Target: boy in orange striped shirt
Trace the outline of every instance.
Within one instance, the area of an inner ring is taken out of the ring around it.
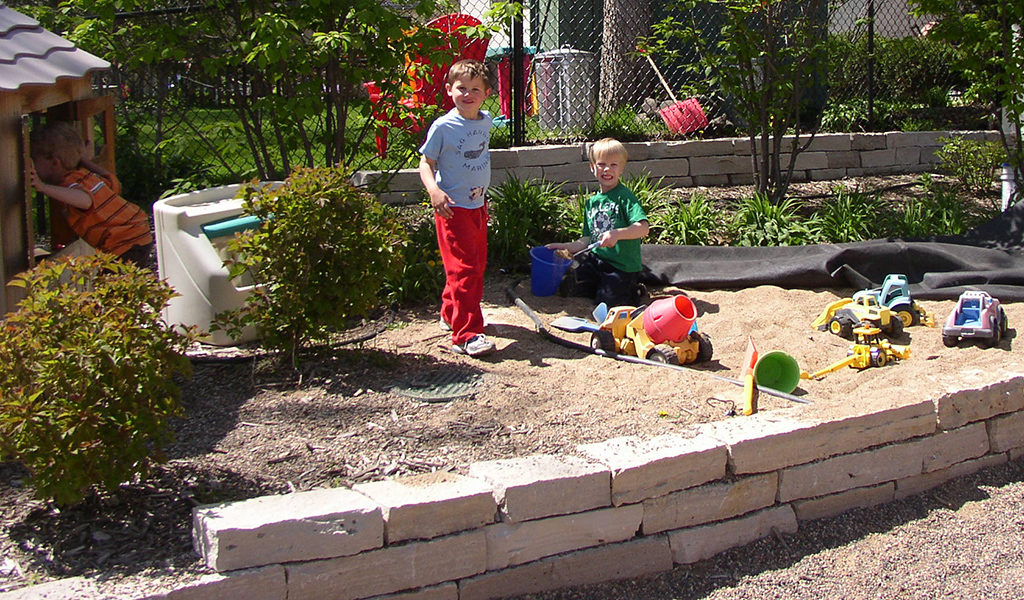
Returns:
[[[136,205],[128,202],[120,196],[121,187],[117,177],[84,156],[85,147],[76,129],[69,122],[55,121],[34,132],[31,139],[32,157],[28,171],[29,184],[36,190],[61,203],[71,228],[84,240],[95,248],[112,254],[146,268],[150,268],[149,259],[154,240],[146,213]]]

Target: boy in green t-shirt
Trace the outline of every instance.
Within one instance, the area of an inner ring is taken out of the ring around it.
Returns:
[[[594,143],[590,149],[590,166],[600,185],[600,191],[587,200],[584,213],[583,237],[573,242],[546,244],[548,249],[572,254],[584,249],[594,241],[599,242],[598,247],[578,258],[579,265],[567,273],[560,289],[561,294],[591,297],[610,306],[636,305],[641,294],[638,278],[641,268],[641,239],[649,233],[649,222],[635,194],[620,182],[627,160],[627,151],[619,141],[607,137]]]

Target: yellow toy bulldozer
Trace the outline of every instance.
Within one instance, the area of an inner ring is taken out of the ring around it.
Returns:
[[[871,326],[860,326],[853,329],[855,342],[846,358],[823,369],[813,374],[802,373],[802,379],[819,379],[830,373],[848,366],[857,369],[864,369],[870,367],[880,367],[892,362],[909,358],[910,354],[910,346],[892,344],[882,336],[879,328]]]
[[[620,306],[609,309],[598,330],[591,332],[591,347],[605,352],[631,355],[649,360],[674,364],[686,364],[709,361],[712,357],[713,349],[710,339],[704,334],[697,331],[695,326],[696,310],[689,298],[681,295],[660,300],[647,307]]]

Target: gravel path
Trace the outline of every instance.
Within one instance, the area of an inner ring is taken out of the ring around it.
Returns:
[[[796,534],[770,538],[661,575],[629,581],[524,596],[519,600],[680,600],[696,598],[719,600],[754,599],[818,600],[824,598],[854,600],[962,598],[967,599],[1021,599],[1024,594],[1024,458],[953,481],[918,496],[873,508],[855,510],[837,517],[803,524]]]

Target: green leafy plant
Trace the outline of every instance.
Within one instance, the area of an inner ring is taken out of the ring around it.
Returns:
[[[944,145],[935,154],[940,161],[943,169],[955,177],[963,188],[972,192],[981,193],[991,190],[1000,166],[1006,159],[1005,150],[1000,143],[992,141],[973,140],[962,137],[941,137],[938,141]]]
[[[424,219],[416,223],[405,226],[409,240],[403,249],[403,265],[401,271],[385,281],[383,292],[390,301],[401,303],[416,303],[437,301],[443,289],[445,281],[445,275],[441,258],[437,245],[436,232],[432,221]]]
[[[817,242],[817,225],[812,220],[804,219],[797,213],[795,201],[791,198],[787,198],[778,203],[773,203],[767,195],[756,193],[741,200],[732,224],[736,244],[742,246],[791,246]]]
[[[244,306],[218,315],[214,325],[235,335],[247,324],[256,327],[266,345],[289,355],[293,366],[297,365],[297,351],[312,343],[326,341],[330,335],[345,328],[351,318],[364,315],[382,302],[381,290],[385,281],[396,278],[403,268],[404,229],[394,214],[371,196],[353,187],[345,169],[337,168],[297,169],[279,188],[251,183],[241,190],[245,212],[261,219],[261,227],[240,234],[227,245],[236,258],[228,262],[232,277],[248,273],[257,285]]]
[[[562,194],[554,183],[538,180],[522,180],[515,176],[511,176],[500,184],[490,190],[489,263],[494,267],[517,269],[529,264],[529,251],[531,247],[554,241],[559,237],[558,225],[562,219],[563,209]]]
[[[954,235],[963,233],[980,222],[984,217],[971,212],[959,193],[953,187],[936,182],[930,175],[926,174],[921,177],[921,183],[925,190],[924,196],[920,198],[911,198],[904,205],[902,211],[896,214],[890,227],[894,234],[903,237],[925,237],[935,235]]]
[[[175,292],[149,272],[105,254],[90,257],[52,260],[16,277],[10,284],[24,289],[26,296],[0,325],[0,455],[19,460],[30,470],[37,494],[65,505],[79,501],[94,483],[110,489],[138,474],[144,474],[154,461],[161,459],[160,449],[172,438],[168,420],[182,411],[175,376],[192,373],[184,349],[197,338],[192,329],[172,329],[162,321],[161,312]]]
[[[885,206],[877,193],[867,193],[840,185],[832,187],[832,196],[825,201],[816,214],[816,223],[821,240],[835,243],[841,243],[882,237],[881,224]]]
[[[721,217],[714,204],[706,195],[698,192],[693,194],[685,201],[665,203],[650,215],[653,233],[652,242],[662,244],[693,245],[708,245],[716,231]]]

